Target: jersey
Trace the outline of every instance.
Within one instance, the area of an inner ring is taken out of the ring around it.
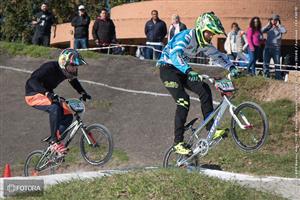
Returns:
[[[171,64],[180,71],[185,74],[192,69],[191,68],[188,63],[191,57],[195,57],[198,53],[202,52],[206,55],[211,58],[213,63],[219,65],[228,70],[233,65],[227,56],[219,51],[212,45],[208,45],[204,47],[199,46],[196,38],[195,29],[188,29],[179,33],[172,38],[168,43],[163,50],[160,58],[157,63],[157,67],[163,64]]]

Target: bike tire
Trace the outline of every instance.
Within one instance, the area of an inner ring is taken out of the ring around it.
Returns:
[[[103,141],[97,141],[96,144],[98,145],[89,145],[84,135],[81,136],[80,141],[80,150],[81,154],[85,161],[92,165],[96,166],[100,166],[105,164],[106,163],[111,159],[113,151],[113,139],[111,134],[109,130],[104,126],[100,124],[95,124],[91,125],[86,128],[86,132],[89,133],[93,134],[93,138],[95,139],[96,133],[100,134],[100,136],[104,136],[103,139],[104,137],[106,144],[105,142],[105,145]],[[102,147],[104,147],[104,156],[97,160],[93,158],[88,154],[91,153],[87,151],[91,150],[100,150],[95,153],[99,156],[101,152],[102,154]],[[98,148],[100,149],[95,149]]]
[[[255,151],[261,148],[265,142],[269,132],[269,125],[267,117],[265,113],[261,107],[257,104],[253,102],[245,102],[241,104],[234,110],[235,115],[239,118],[240,122],[242,120],[241,115],[242,114],[246,116],[247,120],[249,120],[250,124],[253,123],[252,125],[253,127],[248,128],[245,130],[241,129],[232,116],[231,123],[231,133],[235,142],[239,148],[245,151],[250,152]],[[251,140],[253,141],[253,145],[249,144]],[[250,110],[251,110],[255,111],[253,115]],[[249,132],[252,130],[253,133]]]
[[[176,153],[173,147],[172,145],[166,152],[164,156],[163,163],[163,167],[166,168],[174,168],[178,167],[174,165],[177,164],[173,161],[172,163],[171,158],[173,156],[175,156],[175,160],[181,159],[179,158],[183,156],[184,155],[180,155]],[[198,156],[196,156],[191,160],[193,161],[189,164],[194,167],[198,167],[199,165],[199,163]]]
[[[55,173],[55,169],[53,168],[48,168],[50,169],[46,170],[46,173],[40,174],[40,172],[35,169],[32,169],[36,171],[33,171],[29,169],[30,164],[34,161],[36,161],[38,162],[41,157],[42,156],[44,152],[41,150],[34,150],[36,151],[32,151],[27,157],[24,166],[24,176],[33,176],[54,174]],[[33,160],[35,155],[36,156],[35,160]],[[35,165],[38,164],[37,162],[36,164],[32,164],[36,167]]]

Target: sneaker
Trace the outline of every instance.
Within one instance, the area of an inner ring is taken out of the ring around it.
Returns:
[[[185,143],[181,142],[179,143],[178,144],[174,146],[175,152],[182,155],[186,155],[190,153],[191,152],[191,148],[190,150]]]
[[[221,137],[225,137],[226,136],[225,132],[226,134],[226,129],[217,129],[213,137],[214,140],[220,138]]]
[[[51,146],[50,147],[51,151],[58,153],[60,155],[66,154],[68,150],[69,149],[65,147],[63,143],[53,143],[49,145]]]

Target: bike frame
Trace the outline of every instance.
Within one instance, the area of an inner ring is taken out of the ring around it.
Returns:
[[[237,107],[233,105],[227,97],[225,94],[222,101],[212,113],[195,129],[192,129],[192,134],[188,142],[188,143],[195,138],[197,139],[197,142],[193,144],[198,144],[201,139],[199,135],[211,119],[212,120],[215,116],[214,122],[205,139],[208,143],[208,147],[212,147],[214,144],[218,144],[222,139],[222,138],[217,139],[219,140],[214,140],[213,137],[216,131],[216,129],[219,125],[219,123],[223,116],[226,110],[229,109],[230,114],[237,123],[241,129],[246,129],[246,126],[250,125],[250,124],[244,115],[241,114],[241,116],[246,125],[243,125],[236,115],[234,114],[234,110]],[[177,165],[180,166],[184,163],[188,162],[200,152],[196,152],[198,151],[192,153],[194,154],[190,156],[186,159],[182,159],[182,155],[178,160]]]
[[[62,138],[64,138],[69,134],[70,136],[65,145],[67,147],[76,134],[79,129],[83,132],[82,133],[85,137],[89,145],[93,144],[92,143],[89,138],[87,132],[86,134],[85,128],[86,128],[81,119],[79,115],[77,114],[75,114],[76,119],[62,134]]]
[[[61,134],[62,138],[64,138],[69,134],[70,136],[67,141],[65,145],[66,148],[70,143],[76,134],[79,129],[80,129],[82,133],[85,137],[89,145],[93,144],[92,143],[85,130],[86,127],[85,126],[82,121],[80,117],[76,112],[74,115],[76,118],[76,120]],[[43,163],[43,165],[41,165],[42,162],[47,155],[48,157],[48,154],[49,152],[51,157],[53,153],[54,152],[51,152],[50,145],[44,152],[40,159],[39,160],[38,164],[35,166],[41,168],[37,170],[42,171],[44,170],[42,168],[46,166],[47,164],[48,163]],[[54,165],[50,168],[56,167],[58,165]]]
[[[233,105],[227,97],[228,96],[223,96],[223,100],[222,101],[218,106],[205,120],[205,121],[196,128],[193,134],[198,138],[198,134],[207,124],[207,123],[215,117],[214,122],[206,138],[208,141],[212,141],[212,139],[216,130],[216,129],[219,125],[219,123],[223,116],[226,110],[229,109],[229,111],[231,115],[237,123],[241,129],[246,129],[246,127],[247,125],[251,125],[250,124],[246,118],[246,117],[242,115],[242,118],[246,124],[246,126],[244,125],[242,124],[238,118],[234,113],[234,109],[236,109],[236,106]]]

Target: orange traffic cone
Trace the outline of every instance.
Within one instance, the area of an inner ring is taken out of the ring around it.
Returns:
[[[11,171],[10,166],[11,165],[7,164],[6,163],[3,175],[3,177],[11,177]]]

